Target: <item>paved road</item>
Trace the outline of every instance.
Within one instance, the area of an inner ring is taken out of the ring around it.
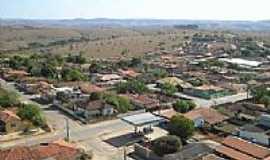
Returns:
[[[50,142],[60,139],[64,139],[66,136],[65,124],[67,119],[69,120],[70,132],[70,141],[76,143],[80,146],[82,146],[87,150],[91,150],[94,152],[95,156],[94,160],[119,160],[123,159],[123,148],[116,148],[103,141],[105,136],[116,135],[121,135],[129,133],[133,131],[133,127],[125,123],[118,119],[114,120],[107,121],[95,124],[86,125],[82,125],[66,116],[60,111],[56,110],[52,110],[46,105],[40,105],[35,102],[31,101],[28,96],[21,93],[16,89],[12,83],[8,83],[0,78],[0,85],[5,88],[19,93],[21,100],[30,103],[34,103],[40,106],[44,111],[48,123],[56,130],[53,132],[42,135],[36,136],[27,136],[22,139],[14,140],[9,142],[1,143],[0,148],[7,148],[20,145],[29,146]]]
[[[78,142],[91,139],[95,139],[96,138],[104,135],[111,134],[114,132],[118,132],[120,131],[127,130],[132,131],[133,128],[129,125],[125,123],[118,119],[116,120],[112,120],[104,122],[98,123],[99,124],[86,125],[82,127],[78,128],[71,128],[70,131],[70,141],[74,142]],[[30,136],[23,139],[15,140],[11,142],[1,143],[1,148],[5,148],[10,147],[17,145],[24,145],[29,146],[37,144],[46,142],[50,142],[58,139],[62,139],[66,137],[66,131],[64,130],[58,130],[58,131],[39,136]]]

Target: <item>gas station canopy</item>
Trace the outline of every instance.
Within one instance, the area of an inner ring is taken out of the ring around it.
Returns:
[[[161,117],[154,115],[152,113],[146,112],[148,113],[143,113],[129,116],[123,117],[120,119],[136,127],[140,127],[145,125],[149,125],[153,124],[153,125],[163,121],[165,120]]]

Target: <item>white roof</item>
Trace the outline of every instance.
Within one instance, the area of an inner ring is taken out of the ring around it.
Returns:
[[[100,80],[104,81],[117,80],[122,78],[122,77],[116,74],[106,74],[104,75],[100,74],[98,75],[100,78]]]
[[[232,59],[226,58],[221,58],[218,60],[226,62],[240,65],[249,66],[256,67],[262,64],[262,62],[254,61],[247,60],[239,58],[230,58]]]
[[[60,88],[53,88],[55,91],[60,92],[67,92],[65,91],[69,92],[72,92],[73,90],[73,88],[67,87],[62,87]]]
[[[156,116],[148,112],[147,113],[143,113],[129,116],[123,117],[121,119],[126,122],[132,125],[137,126],[141,126],[149,124],[151,124],[162,121],[163,119],[164,121],[164,119],[158,116]]]

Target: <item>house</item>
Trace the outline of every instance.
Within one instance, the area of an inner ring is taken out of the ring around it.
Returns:
[[[119,72],[121,76],[128,78],[135,78],[141,74],[139,73],[138,73],[134,70],[130,68],[126,70],[119,69]]]
[[[90,120],[94,118],[95,118],[103,116],[110,116],[114,114],[114,107],[112,105],[108,104],[102,100],[95,100],[93,101],[79,102],[78,103],[74,108],[74,110],[77,114],[81,114],[85,119]]]
[[[97,78],[98,80],[103,82],[117,80],[121,80],[122,78],[122,77],[116,74],[97,74]]]
[[[134,106],[138,107],[139,108],[143,108],[149,111],[152,111],[158,109],[160,105],[159,102],[159,100],[155,97],[150,97],[155,95],[144,95],[126,94],[121,96],[128,98]]]
[[[160,116],[165,118],[165,119],[169,120],[174,116],[180,113],[177,112],[172,108],[169,109],[161,110],[162,111],[157,111],[156,114]]]
[[[102,92],[106,90],[107,89],[102,88],[92,84],[88,83],[84,83],[79,85],[79,89],[80,89],[82,93],[87,94],[95,93],[100,92]]]
[[[43,160],[44,159],[50,159],[61,160],[74,160],[81,155],[81,151],[80,151],[73,145],[61,140],[46,144],[42,144],[37,147],[36,147],[31,151],[35,154],[38,155],[39,159]]]
[[[203,85],[201,86],[188,88],[184,88],[183,92],[186,94],[193,96],[202,98],[206,99],[210,99],[217,98],[229,95],[231,95],[231,91],[228,90],[223,88],[211,85]]]
[[[26,77],[30,75],[29,73],[23,70],[14,70],[10,69],[10,70],[5,71],[2,73],[2,77],[6,80],[9,80],[20,79],[24,77]]]
[[[164,160],[196,160],[204,156],[210,154],[208,153],[212,153],[212,149],[207,146],[206,144],[200,143],[192,143],[185,145],[179,152],[172,154],[166,155],[161,159]]]
[[[252,141],[252,142],[267,146],[270,146],[270,115],[264,115],[266,114],[260,116],[258,123],[254,124],[248,124],[240,128],[240,129],[238,132],[238,136],[244,139],[246,139]]]
[[[19,146],[12,148],[4,150],[0,150],[0,159],[3,160],[75,160],[82,155],[81,151],[74,146],[70,144],[63,141],[57,141],[51,143],[45,144],[41,144],[38,146],[33,147]]]
[[[21,118],[16,115],[16,114],[11,111],[7,110],[3,110],[5,111],[0,111],[0,133],[4,133],[6,134],[22,131],[24,128],[23,122],[22,122]]]
[[[127,81],[122,79],[124,78],[123,77],[117,74],[97,74],[95,78],[94,78],[97,83],[95,83],[99,86],[105,86],[103,87],[111,86],[118,83],[123,82],[123,83]]]
[[[166,83],[170,84],[176,87],[179,87],[181,89],[185,89],[192,88],[192,85],[191,84],[180,79],[176,77],[168,77],[157,81],[158,84],[161,85],[165,84]]]
[[[231,137],[229,136],[222,141],[222,145],[217,147],[215,150],[218,155],[222,157],[227,158],[234,160],[269,160],[270,156],[270,150],[261,146],[255,144],[236,137]]]
[[[220,113],[214,109],[210,108],[197,108],[199,109],[195,109],[189,112],[184,114],[185,117],[189,119],[194,121],[194,126],[200,128],[206,126],[204,125],[208,125],[212,126],[222,122],[228,119],[229,118],[225,116]]]
[[[45,81],[40,80],[39,82],[38,80],[31,83],[31,82],[28,83],[27,81],[23,82],[19,82],[16,86],[22,91],[28,94],[36,94],[45,93],[51,89],[52,85]]]
[[[270,115],[268,114],[264,114],[260,116],[259,120],[259,124],[266,127],[270,129]]]
[[[243,67],[246,67],[250,68],[254,67],[258,67],[263,64],[262,62],[254,61],[247,60],[239,58],[220,58],[219,61],[228,62],[226,63],[236,64]]]

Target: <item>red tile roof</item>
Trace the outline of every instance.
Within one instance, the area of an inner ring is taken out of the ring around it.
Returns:
[[[129,99],[134,103],[141,105],[146,108],[150,109],[155,108],[159,106],[159,101],[157,99],[149,97],[148,95],[140,95],[128,94],[124,94],[126,95],[121,95],[127,97]]]
[[[263,159],[266,158],[270,156],[270,150],[263,147],[257,145],[253,143],[243,140],[239,138],[233,137],[227,137],[222,143],[223,145],[231,148],[243,153],[259,159]]]
[[[79,87],[82,92],[88,94],[96,92],[102,92],[106,90],[103,88],[101,88],[95,85],[87,83],[83,83],[85,84],[80,84]]]
[[[195,109],[183,115],[185,116],[185,117],[190,119],[193,120],[200,117],[204,119],[207,123],[212,124],[210,125],[216,124],[225,120],[229,118],[221,114],[215,110],[211,108],[197,108],[199,109]]]
[[[8,150],[0,151],[0,160],[39,160],[38,158],[39,156],[33,152],[32,151],[29,147],[14,147],[16,148],[12,148]]]
[[[216,148],[216,152],[218,152],[220,154],[225,155],[225,156],[234,160],[255,160],[257,159],[252,157],[237,151],[228,147],[224,146],[220,146]]]
[[[119,71],[121,75],[135,78],[136,77],[139,75],[141,74],[139,73],[138,73],[132,69],[122,70],[121,68]]]
[[[14,112],[7,110],[3,110],[5,111],[1,111],[0,114],[0,121],[5,122],[5,123],[13,120],[20,120],[20,119]]]
[[[159,111],[160,115],[165,118],[169,120],[174,116],[180,113],[177,112],[173,109],[165,109],[167,110],[163,110]]]
[[[6,150],[0,151],[0,160],[41,160],[49,158],[53,158],[56,160],[74,160],[76,156],[80,153],[78,149],[77,149],[73,146],[63,141],[57,141],[59,142],[50,143],[47,145],[43,145],[36,147],[33,148],[29,147],[16,147]]]
[[[56,159],[57,160],[71,160],[75,158],[75,157],[79,152],[75,147],[63,141],[56,141],[58,142],[51,143],[47,145],[42,146],[42,145],[32,151],[38,155],[39,155],[40,159],[44,159],[50,157],[52,157]]]
[[[100,100],[95,100],[93,101],[89,101],[85,103],[79,104],[80,107],[85,109],[89,111],[102,109],[106,107],[114,107],[110,105],[105,102],[106,101]]]

